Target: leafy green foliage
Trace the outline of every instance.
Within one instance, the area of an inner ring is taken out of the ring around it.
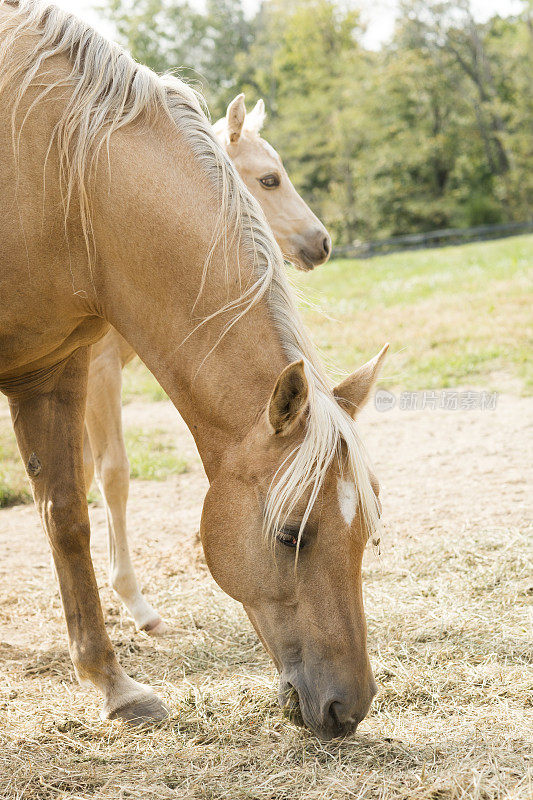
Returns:
[[[269,114],[264,134],[282,155],[299,191],[330,229],[336,242],[454,226],[466,226],[531,218],[533,203],[532,150],[533,110],[533,5],[527,1],[520,16],[503,18],[495,16],[482,25],[473,19],[468,0],[404,0],[400,9],[393,40],[377,53],[364,49],[359,13],[338,0],[265,0],[251,19],[246,17],[242,0],[208,0],[203,11],[195,4],[181,0],[108,0],[107,11],[124,43],[139,60],[158,70],[179,69],[184,78],[195,81],[205,93],[214,119],[224,114],[228,102],[239,92],[245,90],[249,104],[263,96]]]

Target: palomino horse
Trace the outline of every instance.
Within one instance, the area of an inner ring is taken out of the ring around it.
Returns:
[[[376,687],[368,658],[360,565],[366,541],[379,526],[377,490],[352,416],[369,394],[382,354],[331,390],[299,318],[283,268],[282,256],[263,214],[212,133],[194,91],[173,77],[160,78],[69,14],[33,0],[4,0],[0,5],[0,294],[0,389],[8,396],[15,432],[56,567],[67,626],[70,652],[78,676],[104,694],[103,716],[137,723],[161,719],[168,712],[151,689],[126,676],[106,632],[92,565],[82,449],[90,346],[113,326],[138,353],[179,410],[194,437],[210,484],[202,510],[201,537],[209,569],[223,590],[241,602],[280,673],[280,701],[293,703],[298,696],[303,722],[324,738],[349,733],[366,714]]]
[[[152,635],[163,635],[167,628],[166,624],[141,593],[131,560],[127,539],[126,508],[129,486],[129,467],[122,432],[121,407],[121,370],[136,354],[120,334],[112,328],[93,348],[87,391],[86,436],[84,443],[84,459],[87,488],[91,484],[95,464],[98,485],[104,498],[107,516],[111,584],[133,618],[137,627]],[[264,102],[260,99],[251,113],[246,114],[244,95],[240,93],[228,107],[226,117],[216,123],[214,130],[222,146],[236,166],[247,187],[261,204],[268,222],[287,260],[293,260],[297,267],[306,270],[327,260],[332,245],[326,230],[295,190],[276,151],[259,135],[265,116]]]

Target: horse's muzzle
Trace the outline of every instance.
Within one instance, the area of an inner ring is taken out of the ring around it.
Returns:
[[[318,228],[314,228],[292,237],[291,246],[292,257],[288,257],[298,269],[306,271],[312,270],[315,267],[324,264],[330,257],[332,245],[330,237],[325,228],[322,227]]]
[[[281,676],[278,696],[279,702],[286,716],[296,724],[307,727],[320,738],[326,740],[347,736],[354,733],[359,723],[367,714],[376,691],[376,686],[373,677],[364,691],[358,691],[353,698],[348,699],[343,691],[333,686],[318,694],[310,691],[298,675],[291,674],[291,680]]]

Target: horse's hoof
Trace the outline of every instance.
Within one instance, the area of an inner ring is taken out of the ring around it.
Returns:
[[[122,707],[115,710],[106,717],[111,720],[119,720],[130,725],[138,726],[159,723],[168,717],[169,712],[157,695],[150,695],[146,697],[129,703]]]
[[[166,622],[160,618],[159,619],[149,623],[143,626],[141,630],[151,636],[156,637],[160,637],[165,635],[169,633],[170,629]]]

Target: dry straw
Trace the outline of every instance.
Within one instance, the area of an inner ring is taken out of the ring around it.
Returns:
[[[105,614],[123,665],[135,678],[150,682],[168,702],[172,718],[159,728],[143,732],[97,721],[99,699],[77,687],[63,640],[62,612],[41,544],[43,567],[17,571],[2,586],[2,612],[6,621],[26,620],[20,627],[20,646],[1,647],[1,700],[0,797],[12,800],[148,800],[193,798],[205,800],[351,800],[530,800],[531,792],[532,669],[525,614],[530,588],[531,540],[518,530],[467,530],[420,532],[413,539],[390,532],[391,544],[379,562],[369,557],[364,576],[371,657],[380,689],[370,715],[351,739],[324,744],[283,717],[277,706],[274,676],[266,656],[239,607],[214,587],[191,537],[178,531],[164,550],[159,530],[147,528],[135,551],[139,568],[174,632],[159,643],[135,634],[106,584],[102,509],[93,509],[93,522],[97,519],[96,561]]]

